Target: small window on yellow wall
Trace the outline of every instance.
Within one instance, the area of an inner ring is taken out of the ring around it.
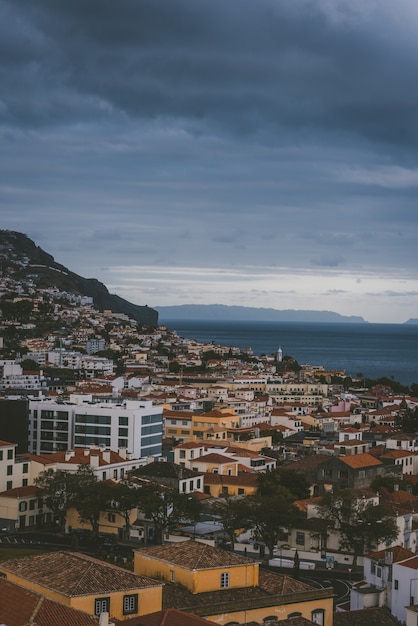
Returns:
[[[229,572],[222,572],[220,578],[220,587],[223,588],[228,588],[230,583],[230,576]]]
[[[312,622],[321,626],[325,625],[324,624],[324,610],[322,609],[317,609],[312,612]]]
[[[128,595],[125,595],[123,599],[123,613],[124,615],[137,613],[138,609],[138,594],[132,594]]]
[[[105,612],[109,613],[110,607],[110,597],[106,597],[108,598],[99,598],[95,599],[94,604],[94,614],[98,616],[99,615],[104,612]]]

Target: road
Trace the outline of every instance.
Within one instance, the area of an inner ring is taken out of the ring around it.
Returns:
[[[340,579],[335,578],[331,579],[324,578],[323,580],[318,580],[318,578],[310,578],[305,576],[300,578],[300,580],[314,587],[319,588],[324,588],[333,587],[335,595],[334,602],[334,609],[338,605],[349,601],[351,585],[347,581]]]

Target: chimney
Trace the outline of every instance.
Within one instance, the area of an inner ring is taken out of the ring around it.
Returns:
[[[122,458],[126,460],[127,456],[127,449],[126,447],[122,447],[118,449],[118,453]]]
[[[90,463],[91,467],[99,467],[99,455],[97,454],[91,454],[90,457]]]
[[[100,612],[99,622],[99,626],[115,626],[114,623],[114,622],[109,621],[109,613],[107,612],[102,612],[101,614]]]
[[[74,450],[67,450],[65,453],[65,460],[66,462],[71,461],[69,460],[75,456],[75,454]]]
[[[103,449],[102,455],[103,461],[107,463],[110,463],[110,450],[108,449],[104,450]]]

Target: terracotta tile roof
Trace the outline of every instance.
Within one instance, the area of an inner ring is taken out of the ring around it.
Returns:
[[[399,624],[398,620],[395,619],[386,608],[371,608],[346,612],[342,611],[334,613],[334,626],[395,626]]]
[[[126,460],[113,450],[109,450],[105,451],[99,448],[95,448],[89,449],[87,454],[85,454],[85,448],[75,448],[72,452],[74,453],[70,459],[66,459],[66,451],[61,451],[49,454],[50,462],[74,464],[78,465],[83,464],[91,464],[91,456],[99,456],[99,466],[109,465],[109,462],[104,460],[103,455],[105,453],[109,454],[110,464],[126,462]]]
[[[245,564],[254,563],[253,559],[248,558],[225,550],[195,541],[191,540],[189,541],[171,544],[147,547],[136,550],[137,553],[153,559],[159,560],[189,569],[199,570],[216,568],[237,566]]]
[[[354,469],[376,466],[382,465],[382,462],[375,458],[371,455],[367,453],[362,454],[354,455],[344,457],[339,457],[339,460],[343,463]]]
[[[384,458],[389,459],[393,458],[394,459],[407,457],[414,456],[414,452],[410,451],[400,450],[388,450],[388,451],[381,455],[380,458]]]
[[[7,490],[0,493],[0,497],[24,498],[25,497],[37,497],[41,493],[41,489],[33,485],[29,485],[22,487],[18,487]]]
[[[205,619],[201,617],[172,608],[166,608],[164,610],[134,618],[121,621],[112,619],[116,626],[198,626],[213,626],[213,622]]]
[[[232,463],[236,463],[238,460],[228,457],[227,457],[217,453],[209,453],[209,454],[201,456],[193,460],[193,463],[201,463],[199,462],[208,463],[216,463],[221,464]]]
[[[0,440],[0,447],[4,447],[6,446],[8,447],[13,446],[17,446],[17,444],[13,444],[13,443],[2,440]]]
[[[323,499],[322,496],[317,496],[315,497],[298,500],[294,502],[295,506],[301,510],[302,511],[307,512],[308,508],[308,506],[313,504],[313,505],[321,503]]]
[[[401,564],[405,567],[407,567],[414,570],[418,569],[418,556],[416,555],[414,555],[414,556],[401,562]]]
[[[371,552],[366,555],[368,559],[379,560],[383,560],[386,553],[392,553],[392,562],[395,563],[408,559],[415,556],[413,552],[401,546],[396,546],[389,548],[378,551]]]
[[[0,578],[0,622],[10,626],[98,626],[98,620],[83,612],[70,608],[48,599],[32,591],[23,588],[4,579]]]
[[[51,590],[71,597],[97,593],[108,593],[116,591],[128,591],[146,587],[161,586],[159,582],[147,577],[134,574],[123,569],[83,554],[72,552],[59,551],[9,560],[0,563],[0,571],[9,572],[36,583]]]

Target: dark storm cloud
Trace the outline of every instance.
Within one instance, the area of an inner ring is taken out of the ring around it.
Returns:
[[[109,123],[124,116],[140,120],[164,117],[178,119],[195,132],[226,131],[242,135],[255,133],[287,142],[289,129],[340,136],[353,133],[370,141],[404,145],[415,144],[417,137],[416,107],[418,96],[415,61],[417,50],[416,39],[393,20],[386,1],[371,15],[357,16],[354,9],[335,18],[320,2],[254,0],[197,2],[193,0],[122,0],[118,2],[90,0],[18,2],[4,0],[0,3],[3,98],[3,118],[7,123],[30,125],[80,123],[99,118]]]

